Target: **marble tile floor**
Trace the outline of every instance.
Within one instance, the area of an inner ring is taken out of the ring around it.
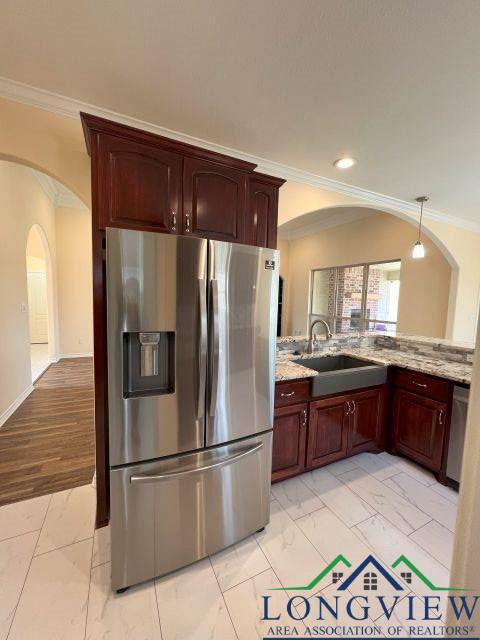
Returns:
[[[370,553],[388,567],[403,553],[438,586],[448,586],[457,500],[457,492],[439,485],[430,473],[407,461],[384,453],[377,455],[363,454],[272,486],[271,521],[265,530],[219,553],[169,575],[132,588],[122,594],[113,594],[110,588],[110,540],[108,527],[94,532],[94,489],[89,485],[0,507],[0,640],[97,640],[107,638],[118,640],[251,640],[267,637],[271,625],[293,624],[285,612],[288,597],[299,593],[288,588],[309,584],[339,553],[344,555],[354,567]],[[414,576],[409,580],[397,571],[396,575],[403,588],[395,614],[389,622],[380,606],[373,604],[364,623],[378,627],[376,637],[386,637],[389,624],[405,625],[408,598],[423,594],[423,584]],[[316,596],[335,597],[338,587],[330,574],[302,595],[312,604],[310,617],[294,623],[300,636],[307,625],[317,624]],[[279,621],[261,622],[263,595],[268,595],[272,613],[283,612]],[[361,583],[348,586],[349,594],[364,595]],[[352,624],[343,610],[333,625]],[[301,600],[294,610],[301,619],[307,601]],[[340,568],[339,584],[348,576],[348,568]],[[389,595],[387,584],[382,593]]]

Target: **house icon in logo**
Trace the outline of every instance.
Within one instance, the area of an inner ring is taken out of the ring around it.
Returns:
[[[363,581],[363,591],[376,591],[378,587],[378,579],[381,575],[396,591],[404,591],[403,587],[392,574],[385,569],[372,555],[368,555],[357,567],[343,583],[338,587],[338,591],[345,591],[360,577]]]
[[[402,579],[404,584],[411,585],[414,578],[424,585],[430,591],[438,592],[455,591],[468,591],[468,589],[449,586],[445,587],[437,586],[406,556],[402,554],[397,559],[390,567],[400,573],[400,577],[384,567],[373,555],[369,555],[345,578],[346,571],[352,569],[352,564],[344,555],[340,554],[332,561],[308,584],[301,586],[275,587],[270,590],[275,591],[309,591],[315,588],[321,590],[321,583],[334,584],[339,584],[337,591],[346,591],[358,579],[363,581],[363,591],[377,591],[379,587],[379,578],[383,578],[395,591],[404,591],[405,587],[397,580]]]

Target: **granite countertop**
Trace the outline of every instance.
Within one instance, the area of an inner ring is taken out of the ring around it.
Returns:
[[[317,376],[318,372],[293,361],[301,359],[307,364],[308,358],[329,357],[343,354],[368,360],[376,364],[394,365],[411,370],[441,377],[457,382],[467,384],[471,383],[472,365],[465,363],[450,362],[438,358],[434,358],[423,355],[418,355],[393,349],[375,347],[357,347],[347,348],[331,353],[318,352],[311,355],[307,354],[300,355],[286,354],[277,355],[276,364],[276,381],[296,379]]]

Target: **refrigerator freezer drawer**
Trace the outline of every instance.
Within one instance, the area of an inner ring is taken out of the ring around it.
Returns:
[[[191,563],[241,540],[266,525],[269,519],[272,433],[268,432],[232,444],[164,460],[111,470],[112,589],[119,589],[166,573]]]

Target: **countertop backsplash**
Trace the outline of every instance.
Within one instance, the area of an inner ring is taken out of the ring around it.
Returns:
[[[357,333],[335,334],[329,341],[320,336],[314,347],[315,353],[332,353],[352,348],[367,348],[390,349],[408,354],[450,362],[472,364],[474,353],[473,345],[436,338],[397,334],[397,335],[373,333]],[[297,352],[304,353],[306,349],[308,340],[307,336],[286,336],[277,338],[277,350],[279,355]]]

